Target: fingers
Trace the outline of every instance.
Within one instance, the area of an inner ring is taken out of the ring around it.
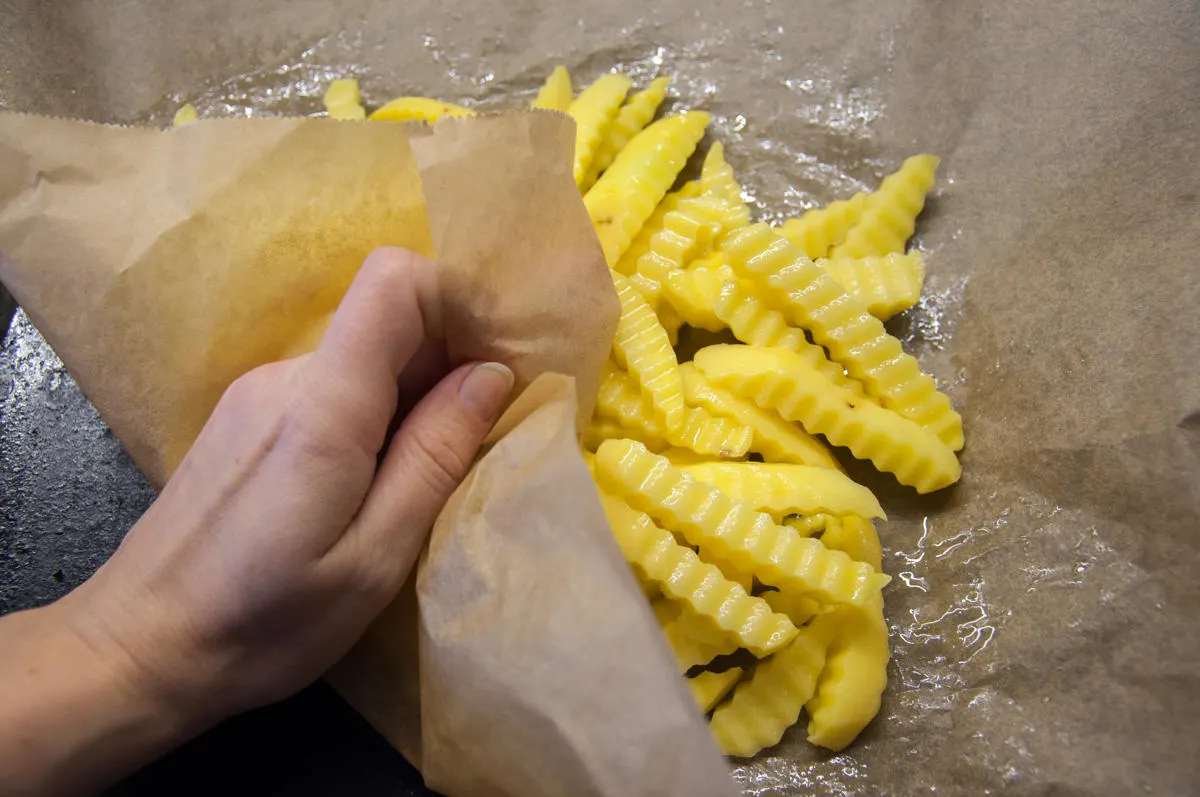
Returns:
[[[366,557],[386,570],[384,577],[396,590],[408,574],[433,523],[449,497],[467,473],[481,445],[501,411],[514,383],[513,373],[503,365],[488,363],[461,366],[440,382],[407,416],[391,443],[376,478],[360,512],[343,541],[357,557]]]
[[[348,432],[368,450],[378,451],[386,436],[388,425],[396,411],[398,380],[426,338],[440,337],[439,301],[436,268],[432,262],[406,249],[381,247],[369,255],[343,299],[308,368],[309,379],[306,388],[317,413],[344,420]]]

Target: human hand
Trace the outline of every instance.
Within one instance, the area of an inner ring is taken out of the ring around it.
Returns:
[[[465,474],[512,388],[513,374],[501,364],[471,364],[449,371],[442,348],[436,267],[406,250],[386,248],[368,257],[315,353],[252,370],[229,388],[176,473],[112,558],[89,581],[52,607],[59,632],[73,635],[115,674],[137,703],[165,713],[176,734],[190,734],[230,714],[277,700],[311,683],[342,656],[403,585],[439,511]]]

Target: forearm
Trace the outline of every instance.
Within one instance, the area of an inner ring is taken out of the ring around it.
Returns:
[[[200,729],[138,682],[137,668],[123,651],[80,632],[69,598],[57,604],[0,618],[0,792],[6,795],[62,795],[95,793],[123,775],[163,753]]]

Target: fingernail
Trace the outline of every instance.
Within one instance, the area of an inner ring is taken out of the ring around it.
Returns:
[[[459,397],[464,406],[482,420],[490,423],[497,417],[514,385],[515,378],[513,372],[501,363],[488,362],[476,366],[466,377],[459,388]]]

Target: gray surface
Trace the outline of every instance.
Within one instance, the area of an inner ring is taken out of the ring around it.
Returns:
[[[48,603],[83,581],[110,556],[123,536],[153,499],[153,492],[89,402],[82,396],[61,362],[21,311],[13,318],[0,354],[0,614]]]

